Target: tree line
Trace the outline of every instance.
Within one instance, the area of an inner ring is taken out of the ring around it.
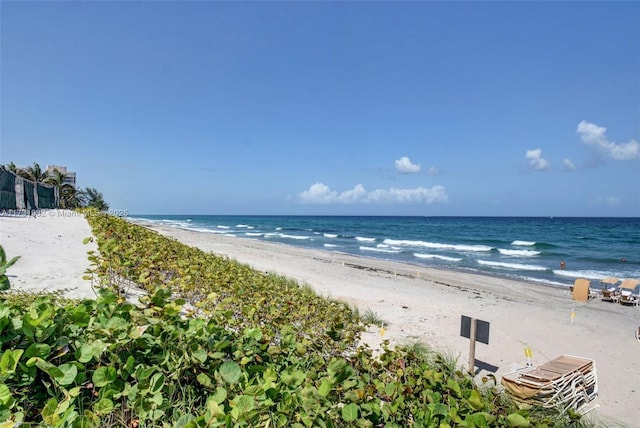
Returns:
[[[94,208],[100,211],[105,211],[109,209],[109,206],[104,199],[103,194],[94,188],[87,187],[84,189],[79,189],[65,181],[68,174],[55,168],[52,173],[42,169],[40,165],[36,162],[25,168],[19,168],[12,162],[2,167],[18,176],[31,181],[52,185],[58,188],[59,194],[59,204],[61,209],[72,209],[82,207]]]

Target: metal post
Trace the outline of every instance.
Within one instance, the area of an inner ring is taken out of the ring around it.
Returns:
[[[471,374],[475,374],[475,349],[477,329],[477,320],[474,318],[472,318],[470,328],[470,339],[469,362],[469,368],[468,372]]]

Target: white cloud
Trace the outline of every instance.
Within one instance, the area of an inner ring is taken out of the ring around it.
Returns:
[[[568,158],[564,158],[563,160],[563,164],[566,170],[575,170],[576,168],[575,164],[569,159]]]
[[[412,189],[399,189],[395,188],[385,189],[376,189],[368,193],[361,184],[356,185],[353,189],[346,190],[340,193],[332,190],[323,183],[315,183],[306,190],[299,194],[300,200],[304,203],[327,204],[373,203],[425,203],[448,202],[448,196],[444,187],[437,185],[430,188],[419,187]]]
[[[427,174],[431,176],[435,176],[440,175],[441,171],[436,167],[434,166],[428,167]]]
[[[549,169],[550,165],[548,161],[542,157],[542,150],[539,148],[532,150],[526,150],[526,157],[529,161],[531,167],[535,170],[545,170]]]
[[[606,128],[597,125],[583,120],[577,125],[577,132],[584,143],[602,152],[607,156],[615,160],[631,160],[640,158],[640,143],[632,139],[632,140],[626,143],[622,143],[618,144],[610,141],[606,135]]]
[[[299,196],[303,202],[316,203],[330,203],[336,200],[338,195],[336,191],[331,191],[330,188],[322,183],[316,183],[311,185],[308,190],[303,191]]]
[[[616,206],[620,204],[620,198],[616,196],[599,196],[595,198],[594,203],[597,205]]]
[[[412,163],[410,159],[405,156],[395,161],[395,166],[398,171],[405,174],[415,173],[419,172],[421,168],[420,164],[416,164]]]

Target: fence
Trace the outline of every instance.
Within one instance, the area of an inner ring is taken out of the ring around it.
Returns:
[[[22,210],[45,209],[52,209],[59,208],[59,191],[57,187],[38,182],[34,182],[19,176],[9,171],[0,168],[0,210]]]

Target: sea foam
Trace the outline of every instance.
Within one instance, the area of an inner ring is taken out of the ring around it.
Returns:
[[[475,245],[453,244],[446,244],[415,240],[403,240],[385,239],[383,242],[390,245],[421,247],[436,249],[451,250],[459,251],[476,252],[491,251],[494,247],[483,245]]]
[[[593,280],[600,280],[604,278],[613,276],[611,272],[594,270],[564,270],[558,269],[553,271],[554,274],[562,277],[579,278],[583,278]]]
[[[282,238],[298,240],[305,240],[312,239],[312,237],[310,236],[308,236],[292,235],[286,234],[281,233],[276,235]]]
[[[388,249],[373,247],[360,246],[359,249],[363,251],[367,251],[383,253],[396,254],[400,253],[400,250],[396,250]]]
[[[511,245],[516,246],[533,246],[537,243],[536,242],[530,241],[516,240],[512,242]]]
[[[519,256],[530,257],[538,255],[542,252],[538,251],[530,250],[520,250],[502,249],[498,249],[499,253],[504,255],[513,256]]]
[[[518,270],[541,271],[549,270],[546,267],[537,265],[522,264],[516,263],[512,263],[498,262],[483,260],[477,260],[477,263],[483,265],[492,267]]]
[[[462,258],[458,258],[439,255],[431,254],[417,253],[413,253],[414,257],[424,259],[437,259],[441,260],[454,262],[458,262],[463,260]]]

